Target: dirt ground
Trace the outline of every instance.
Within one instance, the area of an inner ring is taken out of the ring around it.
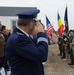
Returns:
[[[74,75],[74,65],[71,66],[69,65],[68,64],[70,60],[64,60],[60,58],[61,57],[57,55],[59,54],[58,45],[56,44],[51,44],[53,45],[49,45],[49,49],[48,58],[44,65],[44,67],[45,75]]]

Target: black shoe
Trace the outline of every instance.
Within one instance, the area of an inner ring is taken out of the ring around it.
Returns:
[[[64,59],[66,58],[62,56],[61,58]]]
[[[74,65],[74,63],[68,63],[68,65]]]
[[[58,56],[61,56],[63,54],[58,54]]]

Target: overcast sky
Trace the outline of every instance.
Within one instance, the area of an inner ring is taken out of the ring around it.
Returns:
[[[57,16],[57,12],[59,9],[59,13],[61,17],[63,24],[64,22],[64,15],[66,4],[68,5],[68,15],[69,25],[69,29],[74,29],[74,0],[0,0],[0,6],[5,6],[18,7],[36,7],[41,10],[40,11],[40,12],[38,16],[38,19],[41,19],[41,22],[45,25],[46,25],[46,21],[45,16],[46,14],[47,16],[55,29],[56,31],[58,29]]]

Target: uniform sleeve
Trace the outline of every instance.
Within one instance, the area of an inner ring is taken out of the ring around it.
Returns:
[[[25,39],[21,39],[20,37],[20,39],[17,43],[16,46],[16,50],[17,54],[21,56],[30,60],[36,61],[45,62],[47,60],[48,50],[48,45],[47,38],[45,34],[46,33],[38,33],[37,38],[37,46],[34,44],[32,40]]]
[[[4,40],[1,36],[0,38],[0,45],[3,44],[4,44]]]

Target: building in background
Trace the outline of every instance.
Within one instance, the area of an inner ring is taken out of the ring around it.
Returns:
[[[25,11],[31,9],[37,9],[37,7],[0,7],[0,19],[1,23],[7,27],[9,29],[14,30],[12,29],[16,26],[18,17],[15,15],[16,13]]]

